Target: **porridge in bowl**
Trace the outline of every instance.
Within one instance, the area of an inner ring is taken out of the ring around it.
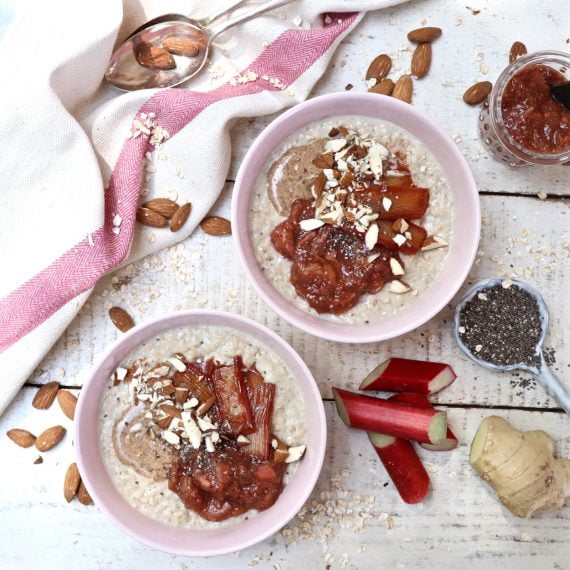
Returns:
[[[105,390],[99,410],[99,439],[105,467],[119,493],[137,510],[164,524],[191,529],[212,528],[235,523],[274,505],[305,452],[306,419],[304,404],[299,388],[284,363],[258,341],[244,334],[224,326],[200,325],[169,330],[142,345],[129,355],[113,373]]]
[[[444,264],[452,237],[453,203],[449,184],[439,164],[423,143],[401,128],[387,121],[351,115],[334,117],[311,124],[287,139],[275,150],[258,177],[249,213],[249,226],[256,259],[269,282],[285,298],[306,312],[322,318],[348,324],[365,324],[387,318],[410,305],[427,290]]]

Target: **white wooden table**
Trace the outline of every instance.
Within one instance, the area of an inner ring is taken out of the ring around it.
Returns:
[[[306,361],[320,385],[328,416],[329,444],[322,476],[305,510],[278,535],[239,554],[205,560],[176,557],[154,551],[131,540],[109,522],[97,508],[65,503],[62,494],[63,472],[74,456],[71,436],[44,457],[44,464],[32,465],[37,453],[16,447],[5,436],[0,437],[0,565],[1,569],[134,568],[325,568],[497,568],[569,568],[570,508],[530,520],[518,520],[504,510],[468,465],[468,445],[481,419],[489,414],[502,414],[520,428],[541,428],[553,434],[560,454],[570,456],[570,421],[538,387],[520,387],[521,377],[495,375],[472,364],[454,347],[450,332],[451,305],[425,326],[397,340],[369,345],[340,345],[314,338],[295,329],[266,308],[255,294],[238,263],[231,238],[209,238],[199,231],[179,246],[138,262],[101,281],[91,298],[0,420],[0,434],[13,427],[25,427],[36,433],[57,422],[72,427],[56,406],[42,413],[29,405],[39,385],[53,379],[78,392],[85,370],[118,333],[105,314],[112,304],[128,308],[138,322],[175,310],[206,307],[238,312],[269,326],[291,343]],[[363,24],[339,48],[332,67],[315,89],[315,95],[341,90],[349,83],[364,91],[363,75],[372,56],[388,52],[404,72],[409,65],[410,47],[404,35],[411,29],[427,23],[443,27],[444,35],[434,46],[433,66],[428,78],[416,83],[415,106],[434,118],[453,137],[470,162],[481,193],[483,220],[481,248],[468,282],[495,275],[520,276],[539,288],[549,304],[552,320],[548,344],[556,353],[555,371],[570,384],[570,348],[565,337],[570,319],[570,297],[565,286],[570,278],[570,170],[562,167],[509,170],[486,156],[476,136],[476,112],[461,101],[462,92],[476,80],[494,80],[503,67],[512,41],[524,41],[531,50],[548,49],[569,50],[568,9],[558,0],[424,0],[368,15]],[[365,373],[388,355],[436,359],[452,363],[460,378],[438,398],[462,444],[452,453],[422,453],[432,479],[431,497],[419,506],[403,505],[363,433],[349,430],[337,419],[331,399],[331,384],[355,388]],[[214,211],[228,216],[232,181],[246,149],[271,118],[243,120],[233,129],[234,159],[226,188]],[[538,190],[550,194],[547,200],[537,198]],[[481,12],[473,15],[466,5]]]

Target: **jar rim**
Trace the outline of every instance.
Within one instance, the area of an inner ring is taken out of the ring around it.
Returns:
[[[504,124],[502,116],[501,103],[505,88],[510,79],[521,69],[530,65],[541,63],[546,64],[557,64],[570,71],[570,53],[555,51],[538,51],[520,57],[506,67],[498,78],[489,97],[488,105],[491,124],[499,141],[516,157],[529,163],[542,164],[561,164],[570,161],[570,148],[558,153],[541,153],[527,149],[518,143],[512,136]]]

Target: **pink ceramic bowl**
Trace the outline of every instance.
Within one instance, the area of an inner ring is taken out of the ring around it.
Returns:
[[[466,278],[475,258],[480,234],[480,210],[478,192],[472,175],[465,159],[449,136],[434,122],[408,104],[392,98],[375,94],[350,92],[325,95],[309,100],[296,106],[273,121],[254,142],[241,165],[234,188],[232,207],[232,228],[239,256],[251,282],[264,301],[283,318],[299,328],[316,336],[335,341],[361,343],[385,340],[401,335],[422,325],[434,316],[451,300]],[[350,114],[382,119],[398,125],[416,137],[429,148],[441,166],[450,184],[454,201],[453,236],[447,259],[439,274],[428,290],[418,297],[416,301],[395,315],[384,320],[367,324],[353,325],[333,322],[308,313],[290,303],[267,280],[257,262],[252,246],[248,223],[250,201],[254,193],[255,181],[274,149],[288,137],[310,123],[333,116]]]
[[[124,335],[110,347],[95,366],[81,392],[76,415],[75,444],[81,475],[96,505],[125,533],[147,545],[172,554],[203,557],[225,554],[243,549],[261,541],[275,533],[293,517],[306,501],[316,484],[323,462],[326,443],[326,421],[321,396],[311,372],[293,349],[275,333],[251,320],[229,313],[205,310],[180,312],[157,319],[136,327]],[[98,409],[100,400],[111,373],[130,352],[142,343],[173,327],[204,325],[226,326],[253,337],[272,351],[283,361],[297,381],[305,402],[307,425],[306,443],[307,451],[296,472],[273,507],[237,524],[214,530],[189,530],[166,526],[142,514],[131,506],[116,490],[107,473],[101,457],[98,438]]]

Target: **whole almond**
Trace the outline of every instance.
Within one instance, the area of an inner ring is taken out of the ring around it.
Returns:
[[[430,43],[419,43],[417,46],[412,57],[411,66],[411,73],[418,78],[422,78],[426,76],[431,66],[432,52],[432,48]]]
[[[412,77],[405,75],[399,78],[394,87],[392,95],[393,97],[401,100],[410,104],[412,100],[413,86]]]
[[[170,231],[174,232],[178,231],[186,222],[190,214],[192,208],[191,203],[186,203],[178,208],[172,217],[170,224]]]
[[[55,398],[59,388],[59,382],[50,382],[40,387],[34,398],[32,402],[32,406],[37,409],[48,409],[52,404]]]
[[[131,316],[123,309],[119,307],[112,307],[109,311],[109,315],[113,323],[121,332],[125,332],[134,327],[134,322]]]
[[[58,425],[47,429],[38,436],[35,442],[35,445],[38,450],[44,452],[52,449],[61,441],[65,434],[67,430],[62,426]]]
[[[513,63],[517,59],[522,56],[527,54],[527,49],[524,43],[517,41],[512,44],[509,55],[509,63]]]
[[[392,61],[390,57],[386,54],[380,54],[371,62],[368,68],[366,75],[366,80],[375,79],[378,83],[387,76],[392,67]]]
[[[441,36],[442,32],[441,28],[435,27],[423,27],[410,31],[407,36],[408,40],[415,43],[419,43],[432,42]]]
[[[481,103],[486,100],[492,89],[492,83],[488,81],[484,81],[475,84],[466,90],[463,96],[464,102],[470,105],[477,105]]]
[[[170,219],[174,214],[179,207],[177,203],[172,200],[165,198],[157,198],[146,202],[142,204],[142,208],[150,209],[164,217]]]
[[[196,56],[199,52],[199,44],[187,38],[183,38],[173,36],[166,38],[162,41],[162,45],[167,51],[176,55],[191,57]]]
[[[385,78],[368,90],[370,92],[390,96],[394,89],[394,83],[391,79]]]
[[[74,420],[74,416],[77,402],[76,396],[66,390],[60,390],[57,395],[58,402],[60,407],[63,412],[70,420]]]
[[[216,216],[209,216],[204,218],[200,224],[200,228],[206,233],[213,236],[219,236],[230,235],[232,232],[231,225],[230,221],[224,218]]]
[[[87,506],[93,504],[93,501],[84,484],[82,480],[79,485],[79,487],[76,494],[78,501],[82,504]]]
[[[152,209],[144,207],[138,207],[136,214],[136,218],[138,222],[146,226],[158,228],[166,227],[168,224],[167,218]]]
[[[17,429],[12,429],[6,432],[6,435],[15,443],[19,446],[25,448],[31,447],[36,442],[36,437],[30,432],[26,430],[15,428]]]
[[[81,482],[80,474],[76,463],[72,463],[67,469],[64,481],[64,497],[68,504],[72,500],[76,493]]]
[[[156,47],[148,43],[144,43],[135,49],[135,58],[140,65],[151,68],[167,70],[176,68],[176,62],[170,53],[165,49],[161,47]]]

